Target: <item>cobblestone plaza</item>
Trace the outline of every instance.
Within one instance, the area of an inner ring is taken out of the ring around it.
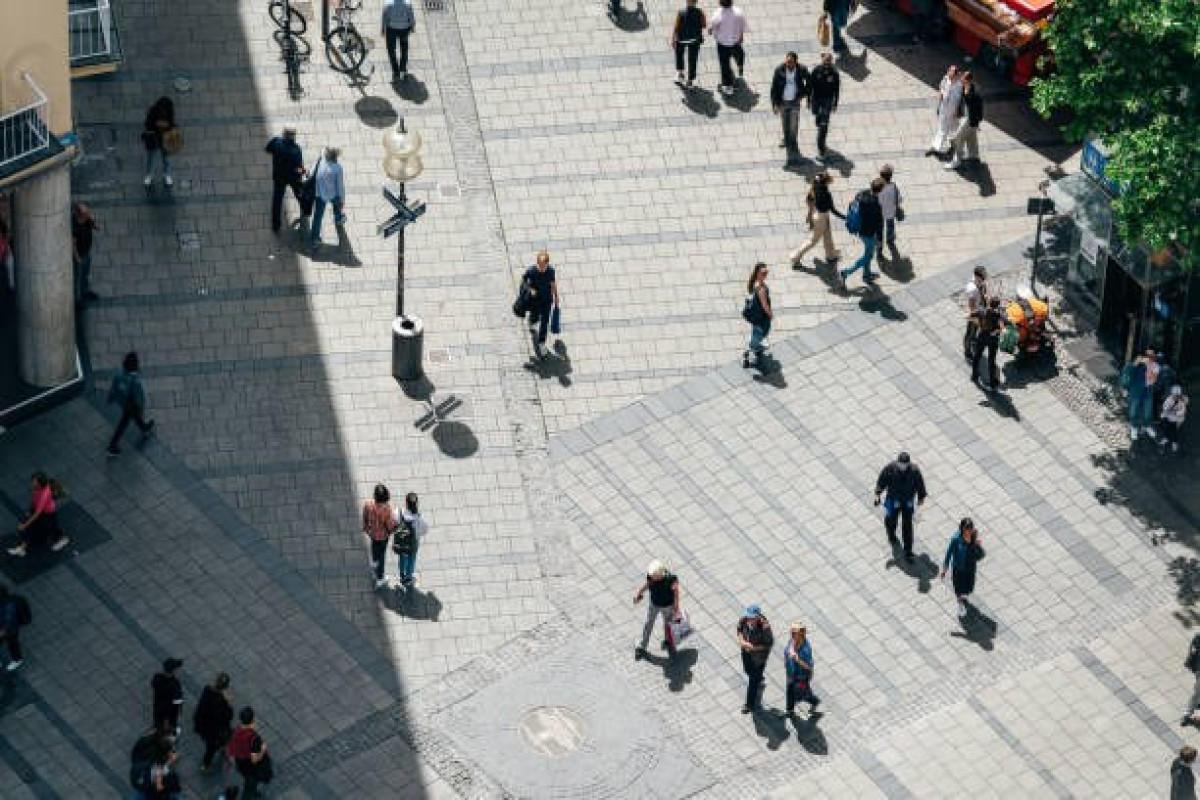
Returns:
[[[374,0],[359,15],[374,72],[354,83],[325,66],[317,4],[300,3],[313,53],[298,100],[290,98],[265,2],[119,3],[127,64],[113,76],[74,85],[75,118],[86,152],[72,183],[100,220],[92,282],[100,297],[81,316],[91,380],[85,395],[0,435],[0,528],[14,527],[35,468],[62,479],[71,549],[39,563],[0,563],[34,610],[25,664],[0,694],[0,798],[127,797],[129,747],[150,721],[150,677],[167,655],[184,659],[185,720],[205,683],[228,671],[238,705],[253,704],[277,766],[267,797],[794,798],[1166,798],[1171,758],[1197,736],[1177,724],[1195,678],[1181,666],[1196,619],[1185,585],[1197,517],[1176,500],[1196,489],[1148,482],[1121,466],[1112,418],[1096,410],[1067,353],[1052,374],[1030,375],[1007,364],[1005,391],[987,395],[971,384],[961,355],[962,289],[976,264],[986,264],[1008,291],[1027,278],[1033,226],[1025,198],[1074,151],[1028,108],[1027,93],[983,72],[982,167],[953,173],[923,155],[934,124],[934,84],[958,54],[950,45],[914,45],[907,20],[869,0],[851,23],[828,159],[840,208],[889,162],[906,199],[897,259],[887,261],[877,290],[836,291],[827,265],[791,269],[786,255],[804,240],[804,194],[818,164],[786,165],[768,95],[771,73],[789,49],[815,64],[817,0],[749,0],[745,88],[722,98],[711,43],[702,50],[697,90],[672,84],[671,4],[629,0],[615,25],[601,0],[430,0],[418,7],[407,81],[392,86]],[[429,209],[406,233],[406,306],[426,323],[426,382],[401,386],[390,375],[396,251],[375,229],[385,216],[382,133],[400,119],[423,135],[425,172],[405,188]],[[310,165],[323,145],[342,148],[348,221],[316,251],[289,197],[283,234],[269,230],[270,160],[262,147],[290,123]],[[745,685],[733,629],[748,604],[761,604],[776,633],[764,704],[783,709],[783,641],[793,620],[808,625],[823,715],[738,714]],[[357,510],[377,482],[419,495],[430,526],[415,591],[374,590]],[[696,632],[672,659],[633,660],[645,609],[630,602],[652,558],[676,573]],[[877,471],[903,449],[921,466],[931,495],[917,515],[917,562],[894,560],[871,496]],[[510,307],[522,270],[548,248],[562,291],[563,337],[542,361]],[[116,418],[104,395],[126,351],[138,350],[157,435],[107,461],[103,450]],[[186,139],[171,195],[143,192],[139,133],[147,106],[169,94]],[[777,318],[771,338],[777,373],[742,369],[744,279],[755,261],[770,263]],[[972,615],[963,622],[936,572],[960,517],[973,516],[987,545]],[[180,762],[187,798],[215,797],[221,780],[198,771],[200,745],[185,725]],[[813,158],[815,133],[806,113],[800,151]],[[839,222],[835,238],[848,257],[858,249]]]

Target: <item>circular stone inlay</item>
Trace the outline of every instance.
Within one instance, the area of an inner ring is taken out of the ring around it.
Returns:
[[[561,757],[577,750],[583,742],[584,722],[576,713],[564,707],[558,706],[544,706],[530,710],[524,714],[518,724],[521,737],[530,748],[539,755],[551,758]]]

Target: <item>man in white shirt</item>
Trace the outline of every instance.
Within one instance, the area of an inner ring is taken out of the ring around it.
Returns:
[[[392,71],[392,81],[403,80],[407,77],[407,68],[409,45],[409,37],[415,24],[415,17],[410,0],[384,0],[382,10],[382,32],[386,38],[386,47]],[[400,56],[397,60],[396,50],[397,42],[400,46]]]
[[[337,162],[341,151],[336,148],[327,148],[322,158],[315,167],[315,192],[314,209],[311,227],[311,244],[314,249],[322,243],[320,237],[326,204],[333,204],[335,226],[342,226],[346,220],[343,211],[345,192],[342,167]]]
[[[979,320],[986,306],[989,294],[987,286],[987,269],[981,265],[975,267],[972,281],[965,286],[965,293],[968,310],[966,331],[964,335],[963,344],[964,356],[967,361],[973,361],[973,346],[979,330]]]
[[[771,99],[773,110],[782,117],[783,139],[781,146],[787,148],[790,162],[794,156],[799,156],[797,139],[800,110],[802,103],[807,100],[809,93],[809,74],[806,68],[798,64],[798,55],[794,52],[788,52],[785,58],[785,62],[776,68],[771,87]]]
[[[741,9],[733,5],[733,0],[719,0],[719,7],[713,15],[708,31],[716,40],[718,57],[721,71],[721,83],[718,88],[721,93],[727,96],[734,93],[735,80],[730,62],[731,59],[736,62],[739,78],[743,74],[745,54],[742,46],[745,32],[748,31],[748,24]]]

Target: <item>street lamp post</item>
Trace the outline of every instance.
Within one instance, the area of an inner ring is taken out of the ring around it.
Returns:
[[[415,178],[424,170],[420,156],[421,138],[416,131],[407,131],[402,118],[395,128],[388,130],[383,137],[384,156],[383,167],[385,175],[398,185],[398,194],[392,192],[385,186],[382,193],[395,210],[394,215],[379,226],[379,233],[386,238],[397,233],[397,271],[396,314],[392,327],[393,346],[392,373],[397,380],[417,380],[422,374],[423,323],[419,317],[404,313],[405,229],[425,212],[425,204],[419,201],[409,206],[405,192],[405,182]]]
[[[1053,201],[1046,196],[1049,185],[1049,180],[1044,180],[1039,183],[1038,189],[1041,196],[1034,198],[1030,198],[1027,202],[1027,213],[1037,215],[1037,223],[1030,276],[1030,292],[1033,297],[1037,297],[1035,285],[1036,273],[1040,258],[1040,245],[1044,214],[1049,213],[1054,213],[1055,209]]]

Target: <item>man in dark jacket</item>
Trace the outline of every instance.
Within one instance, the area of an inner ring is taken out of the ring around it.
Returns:
[[[988,306],[981,317],[977,336],[973,351],[971,381],[982,385],[979,374],[980,363],[986,349],[988,356],[988,370],[989,388],[994,391],[998,388],[1000,376],[996,364],[996,358],[1000,335],[1003,331],[1005,323],[1000,298],[993,297],[988,299]]]
[[[672,33],[671,42],[675,52],[675,61],[677,73],[676,83],[686,88],[691,88],[695,79],[698,55],[703,39],[703,33],[707,23],[704,12],[697,7],[697,0],[686,0],[686,6],[678,12]],[[684,66],[685,52],[687,57],[687,71],[685,77]]]
[[[1171,765],[1171,777],[1170,800],[1195,800],[1195,779],[1192,767],[1197,755],[1196,749],[1190,746],[1185,746],[1180,749],[1179,755]]]
[[[184,663],[176,658],[167,658],[163,663],[163,671],[154,675],[151,682],[153,694],[153,722],[155,729],[171,736],[178,736],[179,721],[183,700],[182,686],[175,673]]]
[[[913,563],[913,516],[916,506],[923,504],[926,497],[926,489],[921,471],[911,460],[908,452],[901,452],[895,461],[888,464],[881,472],[876,482],[874,504],[879,506],[884,492],[885,526],[889,541],[894,549],[899,545],[896,536],[896,525],[898,517],[903,518],[902,529],[904,555],[908,563]]]
[[[781,118],[783,133],[783,138],[780,146],[787,148],[789,159],[799,155],[797,137],[801,104],[807,101],[811,90],[809,85],[810,77],[807,69],[799,64],[796,52],[788,52],[783,63],[776,68],[771,85],[771,96],[772,108]]]
[[[860,192],[853,201],[857,206],[857,214],[852,210],[847,215],[847,228],[863,242],[864,252],[857,261],[849,267],[838,272],[841,291],[846,291],[846,278],[859,269],[863,269],[863,280],[867,283],[873,283],[877,277],[871,273],[871,264],[877,242],[877,237],[883,229],[883,216],[878,196],[884,185],[883,179],[877,178],[871,182],[869,191]],[[857,231],[851,227],[852,220],[857,222]]]
[[[305,171],[302,152],[295,140],[296,132],[293,127],[284,127],[281,136],[273,137],[264,148],[272,157],[273,192],[271,210],[272,230],[277,232],[281,229],[282,215],[282,202],[286,188],[291,187],[294,196],[299,200],[302,189],[302,182]]]
[[[154,428],[154,420],[145,420],[143,416],[146,408],[146,397],[139,370],[139,360],[136,352],[130,352],[124,357],[121,371],[112,378],[107,402],[118,405],[123,412],[106,451],[108,457],[114,458],[121,453],[119,444],[130,422],[134,421],[144,436],[148,436]]]
[[[832,54],[826,53],[822,55],[821,63],[812,70],[810,81],[810,105],[818,132],[817,143],[819,154],[823,157],[826,153],[826,141],[831,115],[838,107],[840,95],[840,77],[833,63]]]
[[[982,97],[970,71],[965,71],[961,78],[963,86],[963,102],[966,112],[951,143],[952,159],[943,168],[951,171],[965,162],[979,163],[978,129],[984,117],[984,106]]]
[[[759,708],[764,678],[764,672],[773,644],[773,632],[759,605],[753,605],[747,608],[736,629],[737,640],[740,648],[743,666],[748,678],[747,694],[742,713],[749,713]]]

